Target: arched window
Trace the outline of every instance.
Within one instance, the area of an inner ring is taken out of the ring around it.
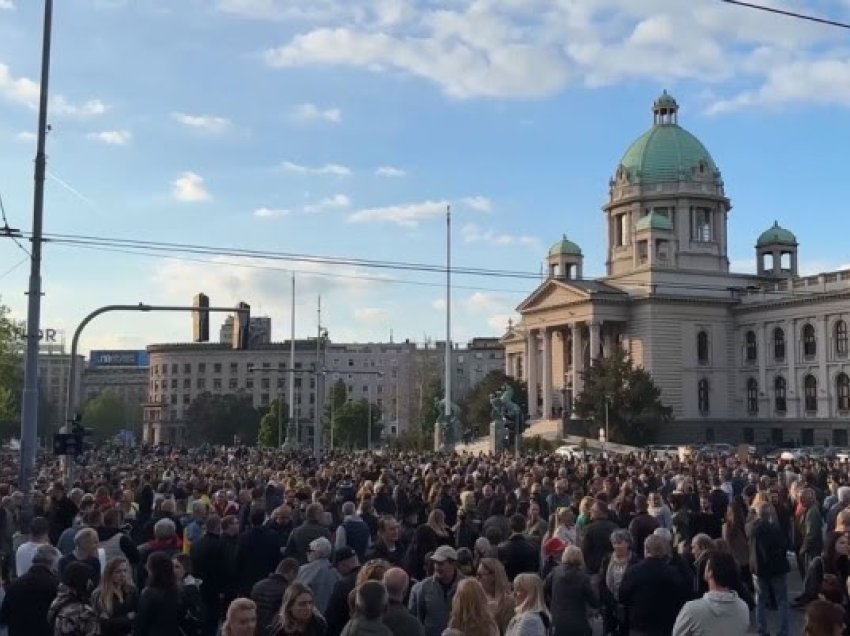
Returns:
[[[745,340],[745,358],[748,363],[754,363],[757,359],[757,341],[755,332],[751,330],[746,333]]]
[[[775,411],[783,413],[787,411],[786,390],[787,386],[786,381],[783,377],[779,376],[775,378],[774,385]]]
[[[845,373],[840,373],[836,379],[836,384],[837,406],[839,411],[850,411],[850,377]]]
[[[783,329],[777,326],[773,331],[773,339],[774,359],[777,361],[783,361],[785,357],[785,335]]]
[[[709,383],[707,379],[701,379],[698,383],[698,408],[701,414],[706,414],[710,411],[709,388]]]
[[[746,396],[747,412],[750,414],[758,414],[758,384],[757,379],[751,378],[747,381],[746,390]]]
[[[803,355],[808,358],[815,357],[817,350],[816,336],[814,326],[810,324],[805,324],[802,331],[803,347]]]
[[[847,357],[849,348],[848,345],[848,327],[846,321],[842,320],[838,320],[835,324],[834,330],[835,340],[835,350],[838,357]]]
[[[706,331],[699,331],[697,335],[697,352],[698,364],[705,365],[709,364],[709,338]]]
[[[815,413],[817,410],[817,379],[812,375],[806,375],[804,379],[804,405],[807,412]]]

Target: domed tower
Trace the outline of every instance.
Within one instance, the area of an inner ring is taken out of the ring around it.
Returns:
[[[731,205],[725,194],[721,174],[709,152],[697,138],[679,125],[679,107],[675,99],[665,91],[653,104],[653,126],[632,143],[623,156],[609,185],[609,202],[603,207],[608,223],[608,243],[607,274],[614,277],[642,270],[671,269],[728,272],[729,264],[727,253],[727,218]]]
[[[565,233],[561,240],[554,244],[550,249],[548,255],[548,276],[551,278],[558,278],[563,280],[578,279],[582,279],[583,257],[580,247],[572,241],[568,240]]]
[[[798,276],[798,243],[794,233],[782,227],[775,221],[773,226],[761,234],[756,242],[757,262],[757,271],[759,276],[778,278],[792,278]]]

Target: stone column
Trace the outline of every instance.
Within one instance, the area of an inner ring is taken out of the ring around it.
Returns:
[[[831,413],[830,388],[829,375],[827,369],[827,362],[831,347],[828,325],[828,316],[823,315],[817,324],[817,356],[819,368],[818,379],[818,417],[830,417]]]
[[[571,364],[573,401],[581,391],[583,386],[583,380],[581,374],[583,370],[582,342],[581,329],[579,323],[573,323],[570,325],[572,341]],[[574,410],[571,417],[576,417]]]
[[[538,353],[537,330],[529,329],[526,346],[527,355],[526,358],[526,375],[528,391],[529,412],[529,416],[533,419],[537,417],[538,405]]]
[[[514,354],[507,354],[506,352],[505,359],[505,367],[504,371],[507,376],[513,376],[514,367]]]
[[[787,417],[798,417],[800,410],[798,406],[800,402],[797,390],[797,371],[796,364],[799,342],[796,319],[790,319],[786,324],[786,355],[788,362],[788,373],[786,379],[786,395]],[[789,280],[789,285],[793,282]]]
[[[601,328],[601,322],[591,322],[589,326],[589,344],[590,358],[591,362],[599,357],[600,334]]]
[[[611,324],[609,324],[607,329],[604,330],[602,335],[603,345],[603,353],[604,357],[608,357],[611,355],[614,348],[614,334],[613,329]]]
[[[758,386],[759,392],[763,392],[767,396],[771,395],[767,387],[766,365],[767,357],[767,348],[766,325],[762,323],[758,326],[757,333]],[[757,402],[760,406],[759,411],[760,415],[764,415],[763,410],[770,412],[770,408],[762,409],[762,398],[757,395]],[[768,402],[769,405],[769,398],[767,398]]]
[[[542,376],[541,380],[542,388],[542,411],[543,419],[550,419],[552,416],[552,409],[553,405],[552,400],[552,344],[553,332],[551,328],[545,328],[542,333],[543,339],[542,362]]]

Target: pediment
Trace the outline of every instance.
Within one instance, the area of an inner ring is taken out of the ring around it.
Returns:
[[[570,285],[562,281],[550,280],[545,282],[517,307],[518,312],[529,312],[549,309],[591,300],[591,294],[587,291]]]

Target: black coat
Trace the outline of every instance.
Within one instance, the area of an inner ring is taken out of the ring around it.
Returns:
[[[53,630],[47,621],[47,613],[57,594],[59,579],[45,565],[33,565],[27,573],[7,586],[4,601],[0,610],[0,624],[8,626],[9,636],[52,636]]]
[[[349,599],[349,595],[355,589],[356,579],[359,572],[355,571],[335,583],[324,617],[327,622],[328,636],[339,636],[350,618]]]
[[[295,558],[302,565],[307,563],[307,551],[311,542],[316,539],[322,537],[326,538],[333,543],[329,530],[324,526],[318,523],[306,522],[293,530],[289,536],[285,552],[287,557]]]
[[[191,551],[192,571],[194,576],[202,581],[201,588],[201,596],[205,599],[215,599],[226,592],[232,578],[235,565],[231,554],[220,535],[206,533],[191,545]]]
[[[554,636],[589,636],[593,633],[588,619],[588,608],[599,608],[599,600],[591,585],[590,577],[581,569],[573,565],[562,564],[556,567],[547,577],[544,583],[544,592],[551,611]]]
[[[513,534],[509,539],[498,546],[498,557],[505,567],[509,582],[513,580],[519,573],[538,573],[540,565],[540,556],[538,548],[534,545],[521,534]]]
[[[625,606],[627,612],[629,628],[636,631],[645,632],[647,636],[669,636],[672,632],[676,618],[688,595],[689,582],[682,579],[678,571],[662,557],[649,557],[625,571],[619,590],[619,602]]]
[[[270,572],[274,571],[281,560],[279,537],[273,530],[263,526],[253,528],[239,538],[236,555],[236,570],[237,592],[243,596],[249,595],[255,583],[265,578]]]
[[[613,549],[610,538],[612,533],[618,529],[618,525],[610,519],[598,519],[590,522],[584,530],[582,545],[583,554],[587,570],[591,575],[599,573],[603,559],[612,553]]]
[[[136,612],[139,600],[138,592],[133,587],[121,602],[114,600],[111,612],[107,612],[97,589],[92,598],[92,605],[99,618],[100,630],[100,636],[126,636],[132,633],[133,622],[129,617],[130,613]]]
[[[287,585],[286,579],[280,574],[274,573],[255,584],[252,589],[250,597],[257,604],[257,634],[265,633],[274,620],[280,609]]]
[[[175,586],[173,590],[167,591],[151,588],[145,588],[141,594],[133,628],[133,636],[181,636],[180,625],[183,616],[179,590]]]

